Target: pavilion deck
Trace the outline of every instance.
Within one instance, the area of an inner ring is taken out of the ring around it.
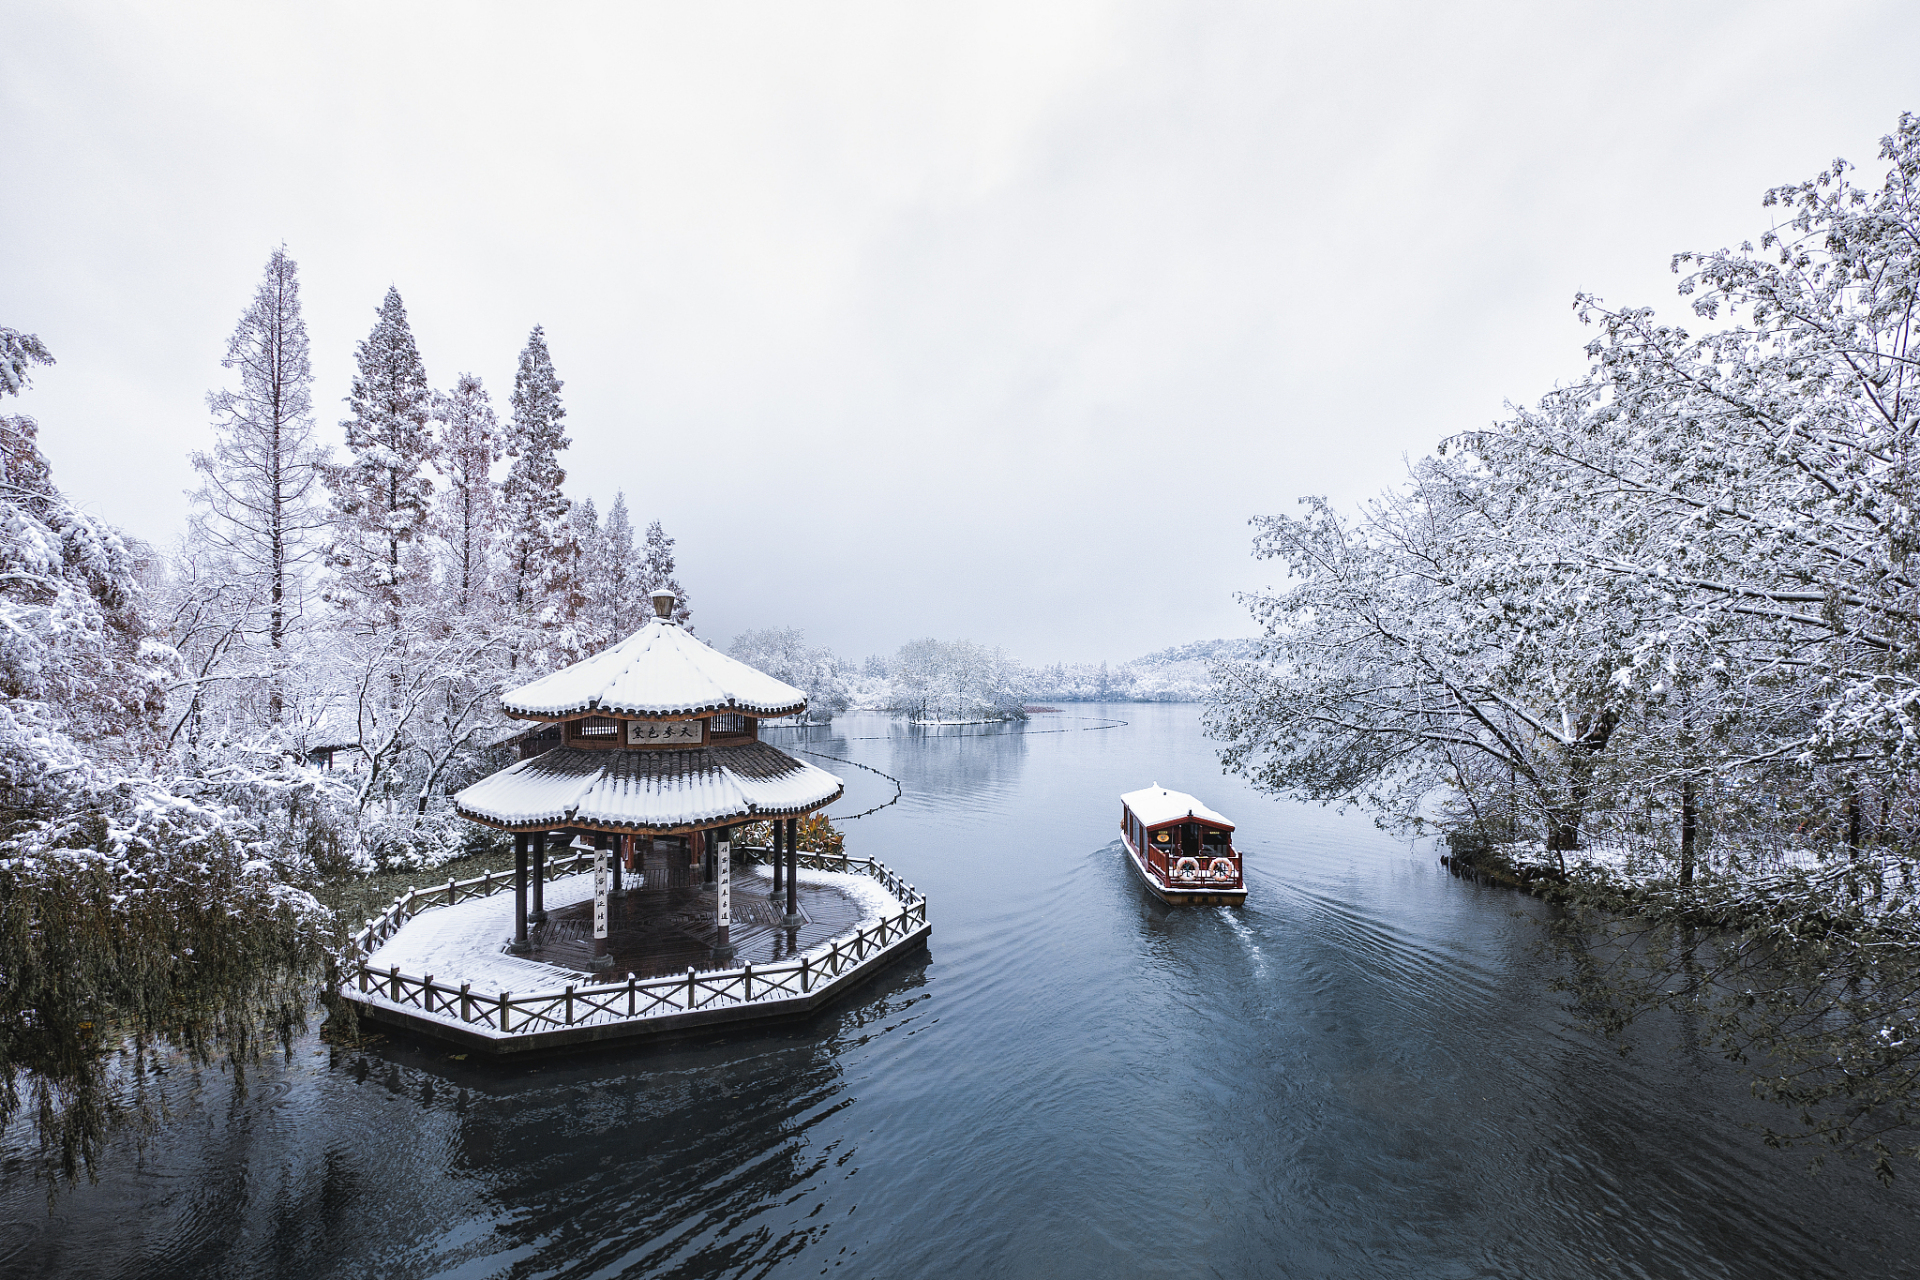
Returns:
[[[701,883],[699,868],[686,866],[684,858],[670,855],[645,858],[643,884],[635,888],[636,873],[626,872],[624,891],[608,896],[608,944],[613,966],[597,974],[646,979],[715,968],[712,950],[717,941],[715,886]],[[787,897],[783,887],[777,903],[769,898],[773,883],[766,868],[734,869],[730,891],[731,937],[735,953],[728,966],[773,964],[855,929],[863,918],[860,904],[839,888],[800,881],[797,905],[805,923],[794,929],[780,927]],[[529,927],[526,959],[590,974],[593,903],[591,899],[550,910],[545,924]]]

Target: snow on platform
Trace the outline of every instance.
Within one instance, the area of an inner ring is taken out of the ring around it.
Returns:
[[[377,974],[395,968],[412,977],[432,977],[437,984],[457,986],[469,982],[476,993],[560,991],[572,984],[606,980],[582,974],[579,970],[506,953],[504,948],[513,933],[514,895],[509,891],[447,907],[431,908],[412,918],[368,957],[367,966]],[[800,886],[833,891],[852,906],[855,921],[835,929],[836,937],[901,914],[907,907],[878,882],[865,874],[799,869]],[[543,901],[550,919],[593,898],[593,875],[587,872],[546,883]],[[765,874],[734,877],[733,897],[744,911],[755,892],[763,901],[771,881]],[[833,939],[803,949],[808,954],[824,952]]]

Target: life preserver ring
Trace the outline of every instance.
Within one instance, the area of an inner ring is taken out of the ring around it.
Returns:
[[[1183,878],[1197,878],[1200,874],[1199,864],[1196,858],[1189,856],[1182,856],[1176,862],[1174,868],[1174,875]]]
[[[1214,858],[1208,869],[1210,875],[1217,879],[1234,879],[1237,875],[1236,869],[1231,861],[1225,858]]]

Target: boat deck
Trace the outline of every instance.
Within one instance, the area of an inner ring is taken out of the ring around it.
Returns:
[[[626,872],[626,889],[608,900],[608,949],[614,961],[610,973],[645,978],[684,974],[689,967],[704,971],[715,966],[711,950],[717,940],[715,888],[699,882],[699,872],[677,857],[646,858],[644,884],[635,889],[636,874]],[[785,907],[784,887],[777,904],[768,898],[772,886],[769,870],[760,867],[733,871],[730,899],[731,937],[735,952],[729,966],[768,964],[787,959],[856,927],[862,918],[861,905],[841,889],[800,880],[797,905],[805,923],[793,930],[779,926]],[[546,923],[529,927],[530,960],[590,974],[593,901],[589,899],[549,910]]]

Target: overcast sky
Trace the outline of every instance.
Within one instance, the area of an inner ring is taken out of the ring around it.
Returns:
[[[1920,6],[1907,4],[1558,3],[915,3],[102,5],[5,1],[0,46],[0,322],[41,334],[58,357],[25,398],[67,493],[140,537],[166,545],[179,531],[225,343],[277,241],[300,263],[322,426],[335,439],[353,356],[389,283],[401,290],[434,385],[476,372],[503,408],[528,329],[544,324],[570,413],[569,492],[665,522],[703,635],[786,624],[855,657],[926,635],[1000,643],[1028,661],[1122,659],[1177,642],[1253,631],[1232,593],[1276,580],[1249,552],[1247,518],[1319,492],[1349,503],[1396,481],[1403,459],[1579,373],[1585,336],[1569,310],[1576,289],[1675,311],[1670,254],[1757,238],[1769,223],[1760,194],[1845,155],[1876,175],[1877,142],[1920,97]]]

